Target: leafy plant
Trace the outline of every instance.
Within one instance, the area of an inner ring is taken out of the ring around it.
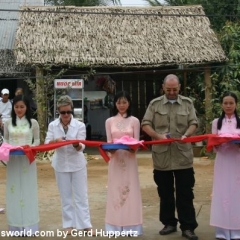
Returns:
[[[40,139],[41,143],[43,143],[45,139],[49,118],[52,116],[50,103],[52,102],[54,95],[54,79],[60,78],[67,70],[68,69],[61,69],[60,71],[54,72],[51,65],[49,65],[42,68],[38,67],[37,68],[37,73],[41,72],[37,76],[36,80],[28,79],[25,80],[28,85],[29,88],[32,92],[34,96],[34,100],[37,104],[37,115],[38,121],[40,128]]]
[[[119,0],[45,0],[45,4],[55,5],[72,6],[104,6],[113,4],[116,5],[121,5],[121,1]]]
[[[201,150],[200,153],[201,156],[206,156],[210,159],[215,159],[216,155],[217,154],[213,151],[209,152],[206,151],[206,145],[204,145]]]
[[[153,6],[157,6],[168,5],[173,6],[194,5],[202,5],[206,14],[209,18],[212,26],[214,30],[219,31],[220,31],[227,21],[230,21],[235,22],[240,20],[239,16],[240,10],[240,1],[232,0],[210,0],[212,1],[206,0],[165,0],[163,4],[160,0],[145,0],[149,5]]]

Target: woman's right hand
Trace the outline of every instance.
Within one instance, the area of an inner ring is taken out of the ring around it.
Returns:
[[[55,143],[65,141],[63,138],[57,138],[53,140],[52,139],[52,143]]]

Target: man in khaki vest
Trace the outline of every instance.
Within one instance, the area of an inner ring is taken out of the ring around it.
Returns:
[[[193,155],[191,143],[175,142],[169,144],[157,144],[152,146],[152,154],[154,170],[154,180],[158,187],[158,192],[160,199],[160,209],[159,220],[163,223],[164,227],[159,233],[161,235],[166,235],[177,231],[177,224],[179,220],[182,236],[190,240],[199,240],[194,231],[197,226],[195,211],[193,204],[193,197],[194,199],[193,188],[195,182],[193,164]],[[180,88],[179,78],[175,75],[171,74],[164,79],[162,87],[165,94],[164,95],[154,99],[150,102],[142,121],[141,125],[143,131],[147,133],[153,140],[158,140],[165,139],[170,137],[174,138],[183,139],[192,135],[197,127],[197,119],[192,100],[179,94]],[[177,208],[178,218],[175,217],[175,207]],[[176,189],[176,200],[174,193]]]

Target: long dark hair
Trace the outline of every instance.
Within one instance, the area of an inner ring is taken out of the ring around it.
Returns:
[[[12,108],[11,116],[12,118],[12,124],[13,126],[17,126],[16,121],[17,116],[14,109],[15,104],[20,101],[23,101],[26,106],[26,111],[25,116],[29,123],[31,129],[32,125],[31,118],[31,115],[30,102],[28,98],[24,95],[18,95],[13,99]]]
[[[118,114],[118,110],[116,106],[117,101],[120,99],[124,98],[129,102],[129,106],[126,112],[127,115],[126,118],[131,116],[131,99],[129,93],[125,91],[121,91],[117,93],[116,94],[114,98],[114,104],[113,109],[112,111],[114,116]]]
[[[224,93],[221,99],[221,103],[223,103],[223,99],[228,96],[232,96],[230,97],[234,98],[236,105],[238,101],[237,95],[232,92],[228,91]],[[217,125],[217,129],[220,130],[222,126],[222,122],[225,117],[225,113],[223,110],[221,116],[218,120]],[[236,118],[237,124],[237,126],[235,127],[240,128],[240,120],[237,113],[236,109],[235,108],[234,113]]]

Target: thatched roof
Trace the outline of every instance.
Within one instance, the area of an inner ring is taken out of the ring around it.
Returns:
[[[21,12],[20,20],[20,24],[17,32],[15,50],[17,62],[27,64],[34,64],[73,65],[97,67],[137,67],[141,66],[148,67],[157,67],[165,65],[186,64],[198,64],[214,62],[221,62],[227,60],[216,36],[210,27],[210,23],[201,6],[168,7],[170,6],[156,7],[62,7],[46,7],[33,7],[23,8],[24,12]]]
[[[15,59],[14,54],[12,50],[6,49],[4,50],[0,49],[0,76],[3,77],[15,77],[26,76],[30,73],[28,73],[29,69],[28,67],[22,64],[17,64]]]
[[[26,76],[29,69],[24,66],[17,65],[14,57],[13,50],[15,38],[16,33],[18,25],[19,14],[16,10],[21,6],[33,5],[33,0],[0,0],[0,44],[0,76],[5,77]],[[44,0],[34,0],[34,4],[40,5],[44,5]]]

